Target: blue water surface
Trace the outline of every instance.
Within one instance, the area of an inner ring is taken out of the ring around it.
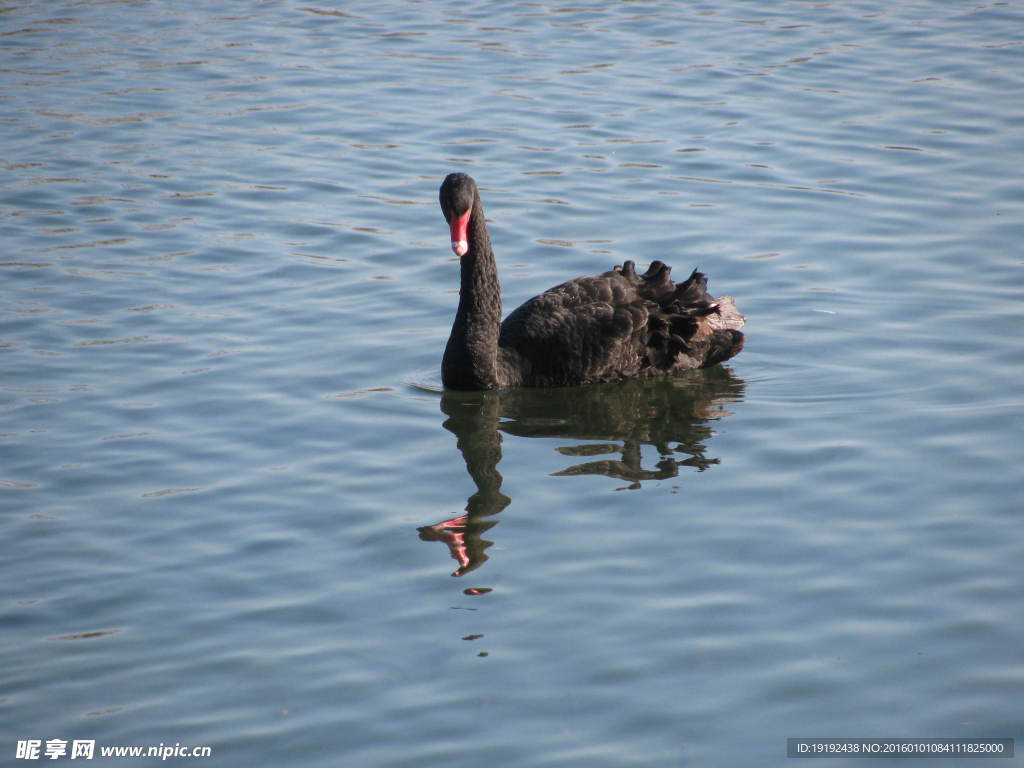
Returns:
[[[790,737],[1024,737],[1023,478],[1024,3],[910,2],[431,2],[10,0],[0,11],[0,379],[0,755],[15,763],[19,741],[92,740],[98,763],[154,762],[100,757],[102,745],[207,745],[215,766],[783,766]],[[442,394],[438,366],[457,300],[458,267],[436,199],[439,181],[452,170],[472,173],[481,188],[509,309],[552,284],[629,260],[671,262],[679,277],[698,265],[747,314],[747,349],[728,364],[681,378],[553,391]]]

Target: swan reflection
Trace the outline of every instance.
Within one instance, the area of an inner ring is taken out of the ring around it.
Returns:
[[[723,365],[678,377],[626,381],[620,383],[557,389],[520,389],[504,392],[444,392],[440,407],[447,416],[443,426],[453,433],[477,491],[468,498],[464,514],[418,529],[421,540],[443,542],[459,565],[452,576],[461,576],[481,566],[489,558],[485,551],[493,544],[482,536],[500,521],[494,517],[513,501],[501,491],[502,477],[498,470],[501,457],[502,433],[522,437],[556,438],[580,442],[556,448],[560,455],[581,460],[551,474],[555,476],[602,475],[628,483],[620,489],[639,489],[644,481],[670,479],[679,475],[682,466],[702,471],[720,462],[707,454],[706,442],[714,435],[712,423],[729,415],[728,404],[741,401],[746,384]],[[644,467],[643,445],[654,446],[660,458],[650,466]]]

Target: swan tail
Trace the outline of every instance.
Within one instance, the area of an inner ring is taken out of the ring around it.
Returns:
[[[735,356],[744,348],[744,335],[735,329],[714,330],[709,338],[708,347],[702,367],[707,367],[727,360]]]
[[[708,278],[696,268],[686,280],[676,284],[669,279],[670,267],[656,260],[640,278],[638,288],[642,296],[650,302],[651,315],[648,321],[648,333],[645,346],[647,359],[653,368],[668,372],[697,367],[707,367],[731,358],[743,348],[743,334],[739,332],[745,320],[730,297],[715,298],[707,292]]]
[[[732,297],[724,296],[714,300],[714,307],[713,314],[708,315],[708,325],[714,330],[726,330],[739,331],[745,323],[745,317],[738,309]]]

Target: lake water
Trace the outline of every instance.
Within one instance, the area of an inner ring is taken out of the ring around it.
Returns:
[[[17,742],[210,747],[213,759],[168,762],[236,766],[783,766],[788,737],[1024,737],[1024,2],[9,2],[0,10],[0,754],[16,761]],[[501,270],[506,308],[568,278],[631,260],[701,268],[747,315],[747,349],[727,365],[679,379],[554,391],[441,395],[439,364],[457,300],[458,269],[435,196],[443,175],[468,171],[479,181]]]

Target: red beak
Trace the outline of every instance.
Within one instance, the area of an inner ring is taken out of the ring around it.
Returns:
[[[467,231],[471,212],[470,208],[463,215],[456,217],[454,215],[450,223],[451,237],[451,246],[453,251],[457,256],[462,257],[468,252],[469,248]]]

